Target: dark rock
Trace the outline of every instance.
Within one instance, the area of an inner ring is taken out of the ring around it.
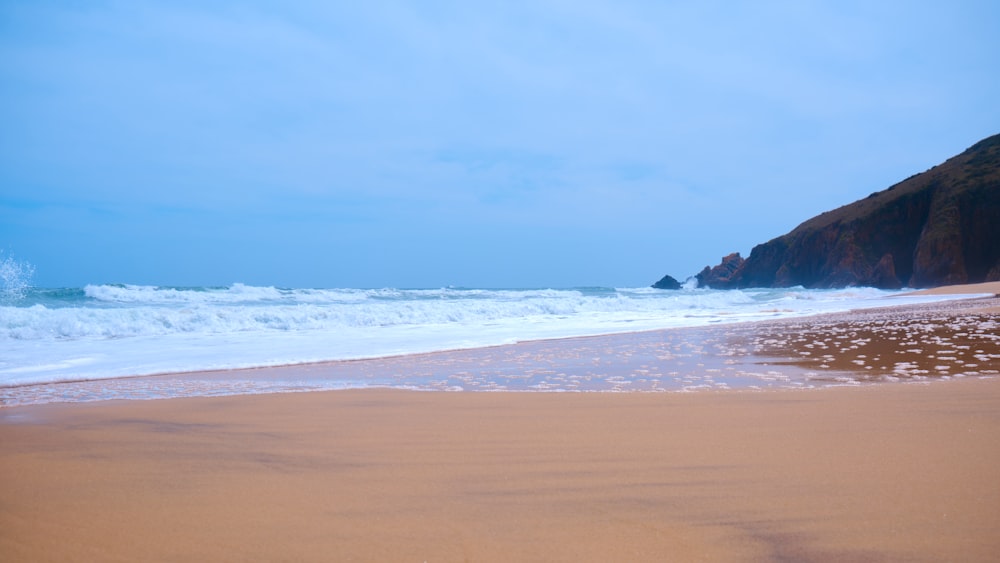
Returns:
[[[669,275],[666,275],[658,281],[652,285],[653,288],[669,290],[676,290],[681,289],[681,284],[676,279]]]
[[[996,265],[988,271],[985,277],[985,281],[989,282],[996,281],[1000,281],[1000,260]]]
[[[859,201],[810,219],[787,234],[755,247],[747,259],[737,264],[731,255],[715,268],[707,268],[698,275],[699,282],[710,287],[784,287],[800,285],[810,288],[869,286],[884,288],[927,287],[959,283],[974,283],[1000,279],[1000,134],[978,143],[966,151],[942,164]]]
[[[870,283],[866,284],[875,287],[886,289],[901,289],[903,286],[895,272],[894,260],[891,253],[886,253],[876,265],[870,279]]]
[[[713,268],[705,267],[700,273],[695,276],[699,286],[717,289],[728,289],[734,287],[734,281],[737,277],[743,266],[744,260],[739,253],[733,253],[724,257],[721,263]]]

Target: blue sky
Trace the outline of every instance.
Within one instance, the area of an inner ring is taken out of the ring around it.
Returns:
[[[426,2],[39,2],[0,2],[0,245],[5,254],[34,264],[38,286],[77,286],[89,283],[343,287],[547,287],[648,285],[665,273],[681,278],[787,231],[816,214],[858,199],[924,170],[1000,130],[1000,4],[993,2]]]

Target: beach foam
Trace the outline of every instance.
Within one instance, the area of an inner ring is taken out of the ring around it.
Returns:
[[[664,291],[647,288],[603,288],[500,290],[442,288],[429,290],[376,289],[284,289],[236,284],[219,288],[163,288],[148,286],[112,285],[90,286],[80,289],[32,290],[16,304],[0,307],[0,385],[18,385],[73,380],[103,379],[128,376],[311,363],[324,361],[381,357],[446,350],[477,348],[524,341],[795,317],[854,309],[939,301],[948,296],[908,296],[866,288],[831,291],[804,290],[800,288],[732,291],[697,289]]]

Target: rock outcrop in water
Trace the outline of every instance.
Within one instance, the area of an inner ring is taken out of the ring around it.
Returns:
[[[682,287],[679,281],[669,275],[666,275],[650,287],[658,289],[673,290],[678,290]]]
[[[697,277],[700,285],[714,288],[777,287],[804,286],[808,288],[829,288],[853,286],[869,286],[881,288],[924,287],[1000,280],[1000,134],[980,142],[944,163],[861,200],[810,219],[789,233],[755,247],[747,259],[731,253],[715,268],[706,267]]]
[[[734,276],[741,271],[745,261],[739,253],[733,253],[724,257],[719,265],[711,268],[707,266],[696,276],[699,286],[716,288],[731,287],[735,284]]]

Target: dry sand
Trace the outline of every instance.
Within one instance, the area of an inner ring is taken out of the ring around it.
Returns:
[[[458,393],[373,390],[0,408],[0,559],[13,561],[88,560],[622,561],[996,561],[1000,545],[1000,378],[978,378],[791,391],[715,391],[695,393]],[[869,313],[796,324],[769,323],[735,335],[752,347],[753,335],[790,358],[808,344],[842,336],[839,327],[852,319],[853,341],[875,340],[892,314]],[[926,334],[957,349],[968,330],[960,327],[942,337],[946,322]],[[975,345],[994,368],[1000,351],[987,329]],[[833,352],[838,359],[860,350],[847,348]],[[997,319],[982,312],[977,327]]]
[[[995,282],[989,282],[973,284],[944,286],[911,292],[914,295],[957,295],[980,294],[987,294],[1000,295],[1000,281]]]

